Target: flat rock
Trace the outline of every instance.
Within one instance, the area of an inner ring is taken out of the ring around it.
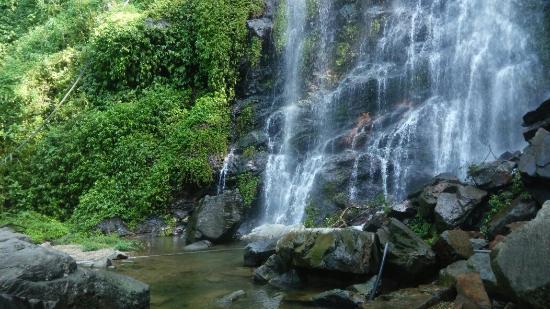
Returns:
[[[352,309],[358,308],[364,303],[365,299],[362,297],[356,295],[352,292],[346,290],[336,289],[323,292],[312,297],[313,303],[318,306],[335,308]]]
[[[370,301],[363,304],[361,308],[368,309],[386,309],[390,308],[395,309],[425,309],[435,305],[443,301],[451,300],[454,296],[454,292],[451,288],[434,285],[422,285],[416,288],[410,288],[398,290],[394,292],[377,297],[374,301]]]
[[[452,230],[444,231],[434,245],[433,248],[437,256],[440,265],[445,266],[450,264],[455,261],[462,259],[467,259],[474,254],[470,239],[470,235],[466,232],[458,229],[456,230]]]

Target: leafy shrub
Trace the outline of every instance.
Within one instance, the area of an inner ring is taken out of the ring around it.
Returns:
[[[243,198],[244,204],[247,207],[249,207],[255,199],[257,194],[259,183],[259,176],[256,176],[250,173],[246,173],[239,175],[238,180],[237,186],[239,190],[239,192]]]

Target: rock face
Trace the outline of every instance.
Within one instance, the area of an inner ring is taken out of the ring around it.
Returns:
[[[506,293],[511,293],[519,300],[536,308],[546,308],[550,301],[550,249],[550,201],[547,201],[537,215],[535,219],[524,225],[510,234],[506,239],[496,246],[495,250],[491,253],[491,262],[499,287]]]
[[[536,133],[534,137],[529,142],[529,146],[525,148],[524,152],[520,158],[519,168],[526,181],[526,187],[539,203],[542,203],[546,200],[550,199],[550,190],[547,189],[550,187],[550,133],[541,127]]]
[[[234,191],[227,191],[220,195],[216,196],[206,196],[200,203],[199,207],[193,214],[191,221],[189,232],[188,239],[205,239],[213,241],[220,240],[231,237],[232,232],[236,229],[243,218],[243,201],[239,193],[237,189]]]
[[[524,136],[527,141],[534,137],[538,129],[543,128],[548,131],[550,131],[550,99],[541,104],[537,109],[528,113],[523,116],[523,126],[527,128],[524,131]]]
[[[379,263],[379,253],[375,238],[375,234],[352,229],[303,229],[305,230],[292,232],[280,239],[277,245],[277,254],[284,260],[288,261],[293,267],[314,270],[324,270],[358,274],[372,274],[377,271]]]
[[[467,232],[460,230],[450,230],[442,233],[437,241],[434,245],[433,248],[436,253],[440,265],[444,266],[448,265],[453,262],[462,259],[467,259],[474,254],[473,249]]]
[[[386,263],[386,269],[404,278],[406,277],[411,278],[429,273],[435,265],[436,261],[436,255],[428,245],[416,234],[398,220],[391,218],[388,224],[378,230],[377,232],[382,248],[387,242],[391,243],[389,252]]]
[[[149,234],[153,236],[163,236],[165,233],[165,231],[168,227],[167,223],[162,218],[156,217],[150,217],[143,222],[139,224],[137,228],[136,227],[136,232],[139,234]]]
[[[334,289],[315,295],[312,299],[314,304],[324,307],[340,308],[351,309],[359,308],[362,303],[363,303],[365,299],[349,291],[345,290],[338,289]]]
[[[9,230],[2,229],[0,233],[3,239],[0,243],[0,308],[76,308],[84,306],[88,308],[149,308],[149,286],[133,279],[110,272],[89,270],[78,268],[75,262],[69,255],[21,240],[14,233],[12,238]]]
[[[107,219],[103,221],[97,225],[97,229],[101,231],[102,233],[106,234],[110,234],[115,233],[119,236],[124,237],[122,236],[127,236],[132,234],[128,228],[128,226],[123,222],[121,218],[117,217],[113,217],[115,218]]]

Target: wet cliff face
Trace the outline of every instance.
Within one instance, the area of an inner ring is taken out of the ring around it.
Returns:
[[[448,171],[464,177],[469,165],[524,146],[521,134],[521,115],[539,102],[549,88],[541,60],[540,29],[544,25],[544,0],[521,1],[425,0],[286,0],[268,4],[264,22],[273,22],[273,30],[263,41],[263,62],[256,68],[248,71],[242,100],[236,107],[236,159],[230,164],[228,180],[237,184],[238,174],[249,173],[262,178],[258,183],[259,223],[301,223],[309,206],[320,216],[351,204],[363,204],[381,194],[398,200],[436,174]]]

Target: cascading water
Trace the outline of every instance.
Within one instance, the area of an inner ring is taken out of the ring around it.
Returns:
[[[226,182],[226,177],[229,170],[229,166],[232,161],[234,158],[235,147],[231,147],[229,152],[227,156],[224,159],[223,163],[222,168],[219,173],[218,179],[217,190],[217,194],[223,194],[225,190]]]
[[[470,164],[483,161],[488,155],[519,149],[523,144],[521,133],[521,116],[542,98],[543,92],[549,88],[543,78],[530,27],[541,23],[539,11],[544,0],[420,0],[366,1],[353,7],[335,7],[335,2],[327,0],[315,1],[282,1],[286,15],[285,47],[282,53],[281,75],[284,85],[280,96],[274,100],[274,111],[268,119],[265,129],[269,139],[269,156],[265,177],[263,223],[297,224],[301,221],[321,176],[333,161],[347,168],[338,171],[337,190],[346,194],[349,203],[360,203],[378,194],[400,198],[416,184],[438,173],[451,172],[464,177],[466,168]],[[350,65],[338,74],[342,52],[353,55]],[[305,57],[312,40],[316,41],[314,57]],[[359,44],[354,45],[344,41],[356,38]],[[318,17],[315,23],[311,21],[312,9]],[[311,65],[312,71],[304,70]]]

